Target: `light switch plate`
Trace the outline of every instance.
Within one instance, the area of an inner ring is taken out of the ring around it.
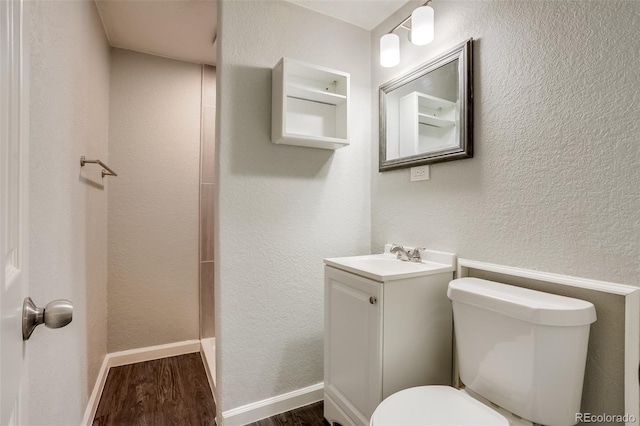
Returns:
[[[413,183],[413,181],[418,181],[429,180],[429,168],[428,164],[423,166],[413,167],[410,170],[410,179]]]

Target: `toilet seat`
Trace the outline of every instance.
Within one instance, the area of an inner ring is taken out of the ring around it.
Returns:
[[[509,421],[502,415],[465,393],[448,386],[421,386],[400,391],[386,398],[376,409],[371,418],[370,426],[505,426],[509,426]]]

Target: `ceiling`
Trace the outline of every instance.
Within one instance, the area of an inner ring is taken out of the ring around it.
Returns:
[[[117,47],[195,63],[216,64],[216,51],[214,44],[216,34],[217,18],[216,0],[95,0],[110,45]],[[408,2],[408,0],[286,0],[293,3],[353,24],[368,30],[372,30],[393,13]]]
[[[216,31],[217,11],[216,0],[95,0],[110,45],[117,47],[191,62],[215,65],[216,61],[214,43]]]
[[[353,24],[371,31],[400,8],[411,0],[287,0],[299,5]]]

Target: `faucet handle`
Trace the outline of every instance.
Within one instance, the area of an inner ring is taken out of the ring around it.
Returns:
[[[422,260],[420,253],[420,251],[423,251],[427,249],[422,247],[417,247],[412,250],[409,251],[409,257],[411,261],[417,262],[421,262]]]

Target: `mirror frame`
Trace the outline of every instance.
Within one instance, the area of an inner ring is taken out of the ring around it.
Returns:
[[[473,40],[471,38],[411,71],[384,84],[379,87],[379,172],[401,169],[440,162],[449,161],[473,157]],[[456,147],[387,160],[386,155],[387,150],[386,137],[386,95],[399,87],[414,81],[455,60],[459,60],[458,73],[458,89],[460,105],[459,138],[459,143]]]

